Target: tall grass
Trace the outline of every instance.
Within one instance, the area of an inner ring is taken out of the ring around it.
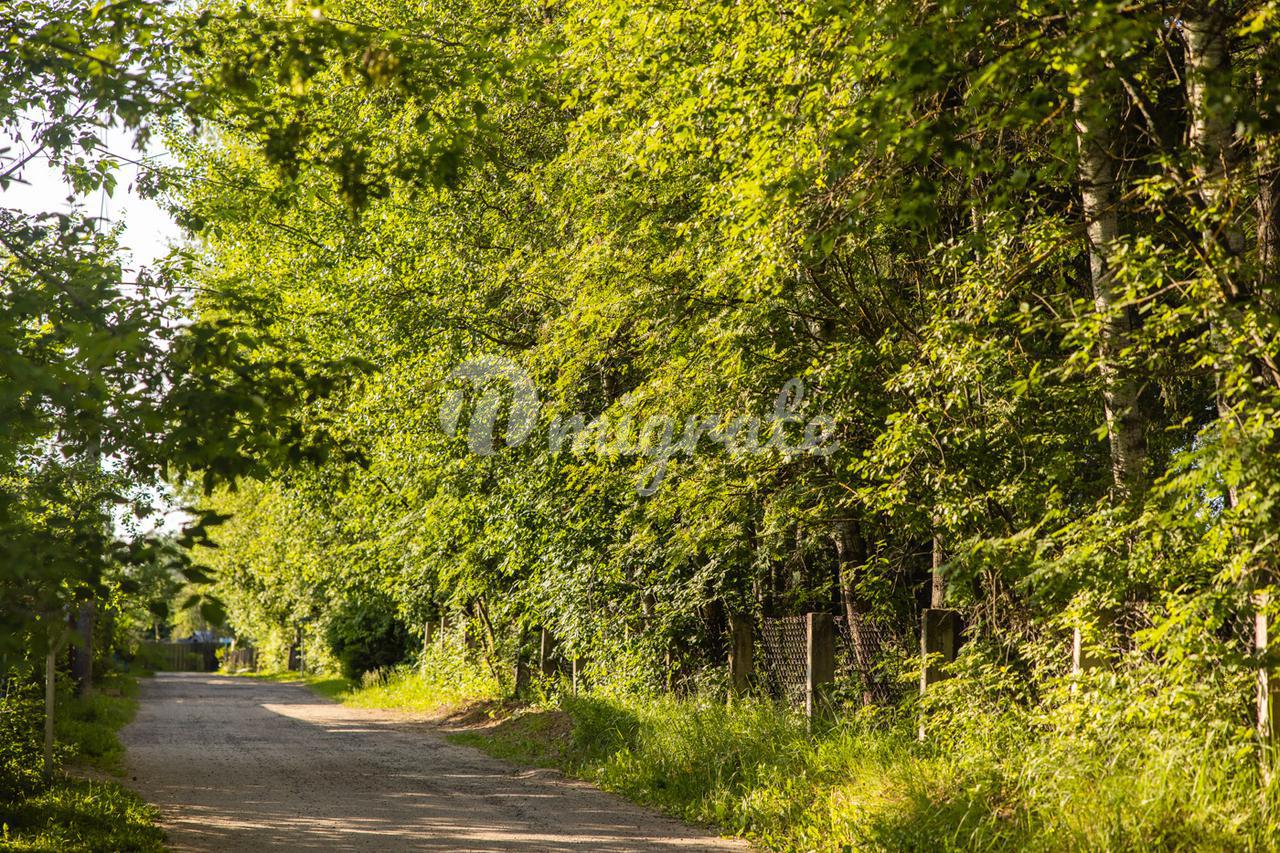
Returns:
[[[1106,736],[1084,724],[1073,728],[1023,709],[970,707],[961,717],[935,710],[935,724],[950,726],[950,734],[918,742],[916,710],[851,712],[826,730],[811,734],[798,715],[762,700],[727,702],[692,697],[563,696],[558,708],[573,720],[569,745],[550,752],[566,770],[640,802],[751,839],[769,849],[802,851],[883,850],[1212,850],[1274,849],[1279,841],[1250,753],[1224,753],[1224,743],[1180,725],[1108,725]],[[467,740],[502,756],[514,754],[500,727]],[[1116,708],[1106,708],[1098,719],[1116,720]]]
[[[116,732],[133,717],[137,708],[137,681],[123,673],[107,672],[88,696],[79,697],[65,696],[55,719],[57,738],[72,747],[74,759],[98,770],[116,773],[121,771],[124,752]]]
[[[0,705],[0,732],[6,740],[0,747],[0,849],[20,851],[90,850],[95,851],[163,851],[163,834],[157,825],[157,812],[133,793],[110,781],[90,781],[59,774],[51,780],[44,780],[36,767],[40,754],[42,709],[34,683],[26,696],[8,696]],[[136,681],[120,673],[106,673],[89,697],[72,697],[69,688],[59,692],[56,718],[57,756],[70,762],[73,772],[79,772],[77,765],[114,773],[121,772],[123,749],[115,733],[136,711]]]
[[[438,644],[425,651],[417,666],[367,673],[362,686],[342,697],[342,701],[353,706],[384,708],[422,712],[446,711],[472,702],[498,699],[502,693],[500,682],[492,671],[448,644]]]
[[[752,840],[768,849],[801,851],[886,850],[1225,850],[1280,849],[1276,788],[1262,785],[1253,738],[1239,703],[1241,684],[1208,680],[1173,681],[1154,668],[1102,672],[1091,680],[1042,679],[1033,695],[1019,675],[975,657],[967,670],[932,688],[927,700],[892,709],[849,709],[835,722],[814,732],[798,714],[766,700],[641,694],[608,686],[592,694],[558,694],[545,683],[540,701],[494,724],[452,736],[510,761],[560,768],[627,797]],[[339,698],[353,705],[433,712],[500,698],[500,683],[487,668],[448,644],[432,651],[418,667],[375,674]],[[916,737],[923,719],[927,737]]]

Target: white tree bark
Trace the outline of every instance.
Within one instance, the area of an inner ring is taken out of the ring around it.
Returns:
[[[1103,400],[1111,453],[1113,481],[1117,495],[1122,498],[1142,494],[1146,481],[1146,450],[1144,418],[1139,405],[1139,386],[1132,373],[1123,366],[1123,354],[1130,348],[1133,328],[1130,314],[1115,291],[1112,257],[1119,234],[1114,145],[1116,119],[1105,98],[1093,99],[1084,94],[1076,99],[1075,110],[1082,201],[1087,237],[1091,281],[1096,311],[1103,320],[1099,343],[1100,366],[1103,382]]]
[[[1268,291],[1276,271],[1277,239],[1280,235],[1276,206],[1277,173],[1272,152],[1264,146],[1257,152],[1258,208],[1257,248],[1261,287],[1255,289],[1241,278],[1233,260],[1244,253],[1244,233],[1229,216],[1227,191],[1235,163],[1234,141],[1235,113],[1227,101],[1214,95],[1229,88],[1231,19],[1220,3],[1206,3],[1193,10],[1182,23],[1186,55],[1186,90],[1190,114],[1189,141],[1195,156],[1193,170],[1196,192],[1210,214],[1201,235],[1206,248],[1221,248],[1230,267],[1217,277],[1225,282],[1223,299],[1237,302]],[[1280,731],[1280,684],[1270,666],[1263,663],[1258,670],[1256,686],[1256,729],[1263,744],[1272,745]],[[1269,652],[1270,639],[1268,586],[1272,575],[1266,566],[1258,565],[1250,573],[1254,611],[1254,650],[1262,657]],[[1219,416],[1226,421],[1235,417],[1239,402],[1231,399],[1229,389],[1218,394]],[[1239,501],[1236,489],[1228,489],[1228,500],[1233,507]]]

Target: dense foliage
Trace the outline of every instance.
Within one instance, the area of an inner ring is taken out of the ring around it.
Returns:
[[[162,484],[196,478],[204,488],[314,452],[326,439],[299,421],[299,407],[326,394],[343,370],[338,366],[295,363],[267,339],[227,320],[192,314],[190,262],[180,251],[150,268],[127,269],[118,246],[120,231],[88,213],[85,198],[101,198],[115,191],[118,168],[170,122],[197,121],[206,106],[185,64],[199,22],[173,16],[168,4],[135,0],[17,0],[0,6],[0,329],[0,695],[0,726],[5,734],[0,773],[7,828],[38,820],[59,825],[50,833],[39,827],[14,842],[116,849],[159,845],[149,812],[111,786],[67,785],[56,776],[65,745],[91,729],[76,727],[71,692],[59,682],[71,674],[78,702],[89,702],[95,673],[136,643],[137,635],[169,613],[174,586],[210,580],[187,555],[217,518],[195,510],[179,539],[150,532]],[[34,164],[48,164],[65,184],[39,187],[48,197],[17,210],[7,204],[6,191],[40,173]],[[115,840],[84,838],[79,818],[96,809],[113,810],[122,822]],[[223,619],[217,599],[197,593],[184,602],[215,621]],[[142,165],[141,191],[159,192],[164,179]],[[108,136],[130,139],[136,152],[108,149]],[[54,724],[58,707],[70,710],[73,718]]]
[[[1073,628],[1097,656],[1136,648],[1169,679],[1191,681],[1210,672],[1229,681],[1245,723],[1254,610],[1269,614],[1274,513],[1275,310],[1275,9],[1267,3],[1147,4],[705,4],[694,10],[583,1],[560,7],[359,2],[254,7],[210,30],[196,66],[213,86],[232,68],[248,68],[203,135],[174,137],[187,169],[172,204],[203,239],[201,312],[250,319],[310,358],[367,361],[364,381],[312,409],[345,440],[349,453],[219,494],[208,506],[240,515],[206,555],[249,625],[266,618],[290,632],[342,613],[347,597],[390,596],[408,626],[464,610],[485,642],[509,649],[521,626],[549,625],[570,653],[612,663],[623,649],[686,677],[720,658],[725,618],[834,607],[908,628],[930,597],[965,611],[975,664],[1013,666],[1032,683],[1066,673]],[[481,396],[455,368],[485,357],[501,396]],[[467,425],[498,405],[498,451]],[[819,430],[831,417],[835,440],[792,452],[804,425]],[[535,423],[522,421],[526,374],[541,402]],[[591,426],[587,439],[562,439],[575,412]]]
[[[189,578],[226,605],[230,625],[281,666],[295,645],[311,663],[341,661],[351,676],[401,659],[446,618],[503,680],[543,626],[595,684],[614,690],[709,689],[721,678],[728,622],[831,608],[886,639],[858,666],[860,681],[892,681],[907,671],[920,608],[947,606],[964,615],[966,650],[910,723],[974,760],[971,776],[1016,786],[1007,756],[1090,779],[1092,758],[1145,742],[1222,772],[1220,795],[1240,804],[1268,782],[1277,552],[1280,274],[1280,7],[1266,0],[1075,4],[1062,2],[644,3],[338,0],[320,4],[264,0],[203,6],[161,22],[145,2],[105,3],[109,27],[53,26],[47,16],[0,12],[23,48],[0,62],[1,79],[28,99],[0,107],[0,121],[41,102],[58,118],[41,139],[70,152],[82,101],[133,124],[162,114],[179,168],[157,172],[154,185],[199,243],[178,275],[194,296],[164,303],[123,293],[107,239],[76,218],[2,222],[6,431],[0,441],[4,542],[23,566],[1,590],[16,649],[46,649],[75,601],[106,593],[101,555],[155,562],[107,544],[100,455],[118,459],[127,484],[167,475],[202,503]],[[71,158],[68,173],[90,186],[103,172]],[[985,738],[1008,733],[1004,759]]]

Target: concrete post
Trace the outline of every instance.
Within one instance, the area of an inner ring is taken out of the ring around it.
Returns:
[[[514,694],[517,699],[524,697],[528,691],[530,676],[527,658],[525,652],[528,629],[522,625],[519,630],[516,640],[514,675],[514,684],[513,688]]]
[[[529,671],[527,663],[523,655],[518,653],[515,665],[514,680],[514,691],[516,698],[522,698],[527,694],[529,685]]]
[[[941,665],[955,660],[957,653],[962,642],[962,621],[958,611],[947,609],[929,608],[922,611],[921,638],[922,669],[921,674],[921,694],[925,693],[929,685],[942,680],[947,677]]]
[[[1098,663],[1098,657],[1091,653],[1085,642],[1081,628],[1077,626],[1073,629],[1071,673],[1076,676],[1086,670],[1094,668]]]
[[[735,695],[741,696],[748,693],[753,672],[753,634],[751,622],[744,617],[731,615],[729,619],[731,637],[730,641],[729,664],[731,692]]]
[[[1080,624],[1073,627],[1071,672],[1074,676],[1086,671],[1106,665],[1108,661],[1108,637],[1114,630],[1116,614],[1109,610],[1103,610],[1095,613],[1095,623],[1088,631],[1084,630]]]
[[[921,649],[922,663],[920,687],[921,696],[926,693],[930,685],[945,679],[947,675],[941,666],[954,660],[962,641],[962,621],[958,611],[938,608],[929,608],[922,611],[921,622]],[[921,717],[918,730],[918,737],[922,742],[926,736],[925,719]]]
[[[55,762],[54,758],[56,677],[57,644],[50,638],[50,646],[46,654],[45,667],[45,707],[43,741],[43,772],[45,780],[52,780],[55,770]]]
[[[1261,761],[1263,779],[1269,784],[1274,776],[1276,760],[1275,753],[1276,745],[1280,740],[1280,712],[1277,707],[1280,703],[1280,680],[1276,676],[1270,656],[1268,597],[1266,593],[1255,594],[1254,649],[1258,656],[1259,666],[1256,682],[1256,729],[1262,748]]]
[[[805,701],[806,716],[812,721],[831,717],[831,689],[835,673],[834,650],[834,620],[829,612],[811,612],[806,616],[806,647],[807,669]]]
[[[571,662],[571,677],[570,682],[571,692],[576,694],[584,687],[583,677],[583,669],[586,663],[585,659],[580,656],[575,656]]]

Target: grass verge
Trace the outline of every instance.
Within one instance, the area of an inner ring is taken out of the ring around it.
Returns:
[[[500,684],[491,672],[451,647],[440,646],[434,648],[417,667],[405,667],[368,673],[360,683],[337,675],[288,672],[250,673],[243,676],[281,683],[304,684],[321,695],[352,706],[408,711],[442,717],[460,709],[467,709],[474,714],[479,706],[490,704],[497,705],[501,695]]]
[[[94,853],[110,851],[164,851],[164,834],[157,824],[158,813],[135,794],[112,782],[64,778],[4,809],[0,849],[16,851],[90,851]]]
[[[917,741],[913,721],[906,714],[871,711],[852,714],[826,730],[812,735],[799,717],[767,702],[668,697],[647,697],[563,696],[554,706],[521,711],[507,719],[450,737],[498,757],[522,764],[553,767],[670,814],[747,838],[767,849],[794,851],[899,850],[1210,850],[1277,849],[1277,823],[1241,770],[1205,747],[1203,736],[1156,728],[1140,738],[1122,731],[1112,742],[1062,728],[1034,730],[1016,713],[991,714],[967,731],[972,742]]]
[[[55,723],[59,750],[71,775],[60,775],[48,783],[38,781],[13,788],[10,799],[0,804],[0,849],[18,851],[164,851],[164,836],[157,824],[158,813],[136,795],[111,780],[76,778],[85,771],[120,774],[124,752],[116,733],[136,713],[137,680],[120,673],[108,673],[88,697],[60,696]],[[21,734],[36,742],[39,730],[39,715],[32,713]],[[29,710],[39,710],[36,703]]]
[[[1214,698],[1199,687],[1156,688],[1100,675],[1087,691],[1065,682],[1033,702],[1012,700],[997,677],[943,681],[922,706],[851,711],[834,724],[813,734],[799,716],[767,701],[603,693],[555,696],[524,706],[498,700],[496,685],[475,669],[405,670],[345,689],[337,697],[352,705],[429,712],[453,740],[517,764],[555,768],[680,818],[748,838],[763,848],[788,851],[905,850],[1217,850],[1280,849],[1280,784],[1261,785],[1248,731],[1204,725]],[[927,714],[929,738],[916,739],[921,712]]]
[[[299,684],[305,685],[322,696],[338,701],[344,701],[352,692],[353,682],[340,676],[323,674],[307,674],[291,671],[279,671],[281,672],[241,673],[237,677],[250,678],[278,683]]]

